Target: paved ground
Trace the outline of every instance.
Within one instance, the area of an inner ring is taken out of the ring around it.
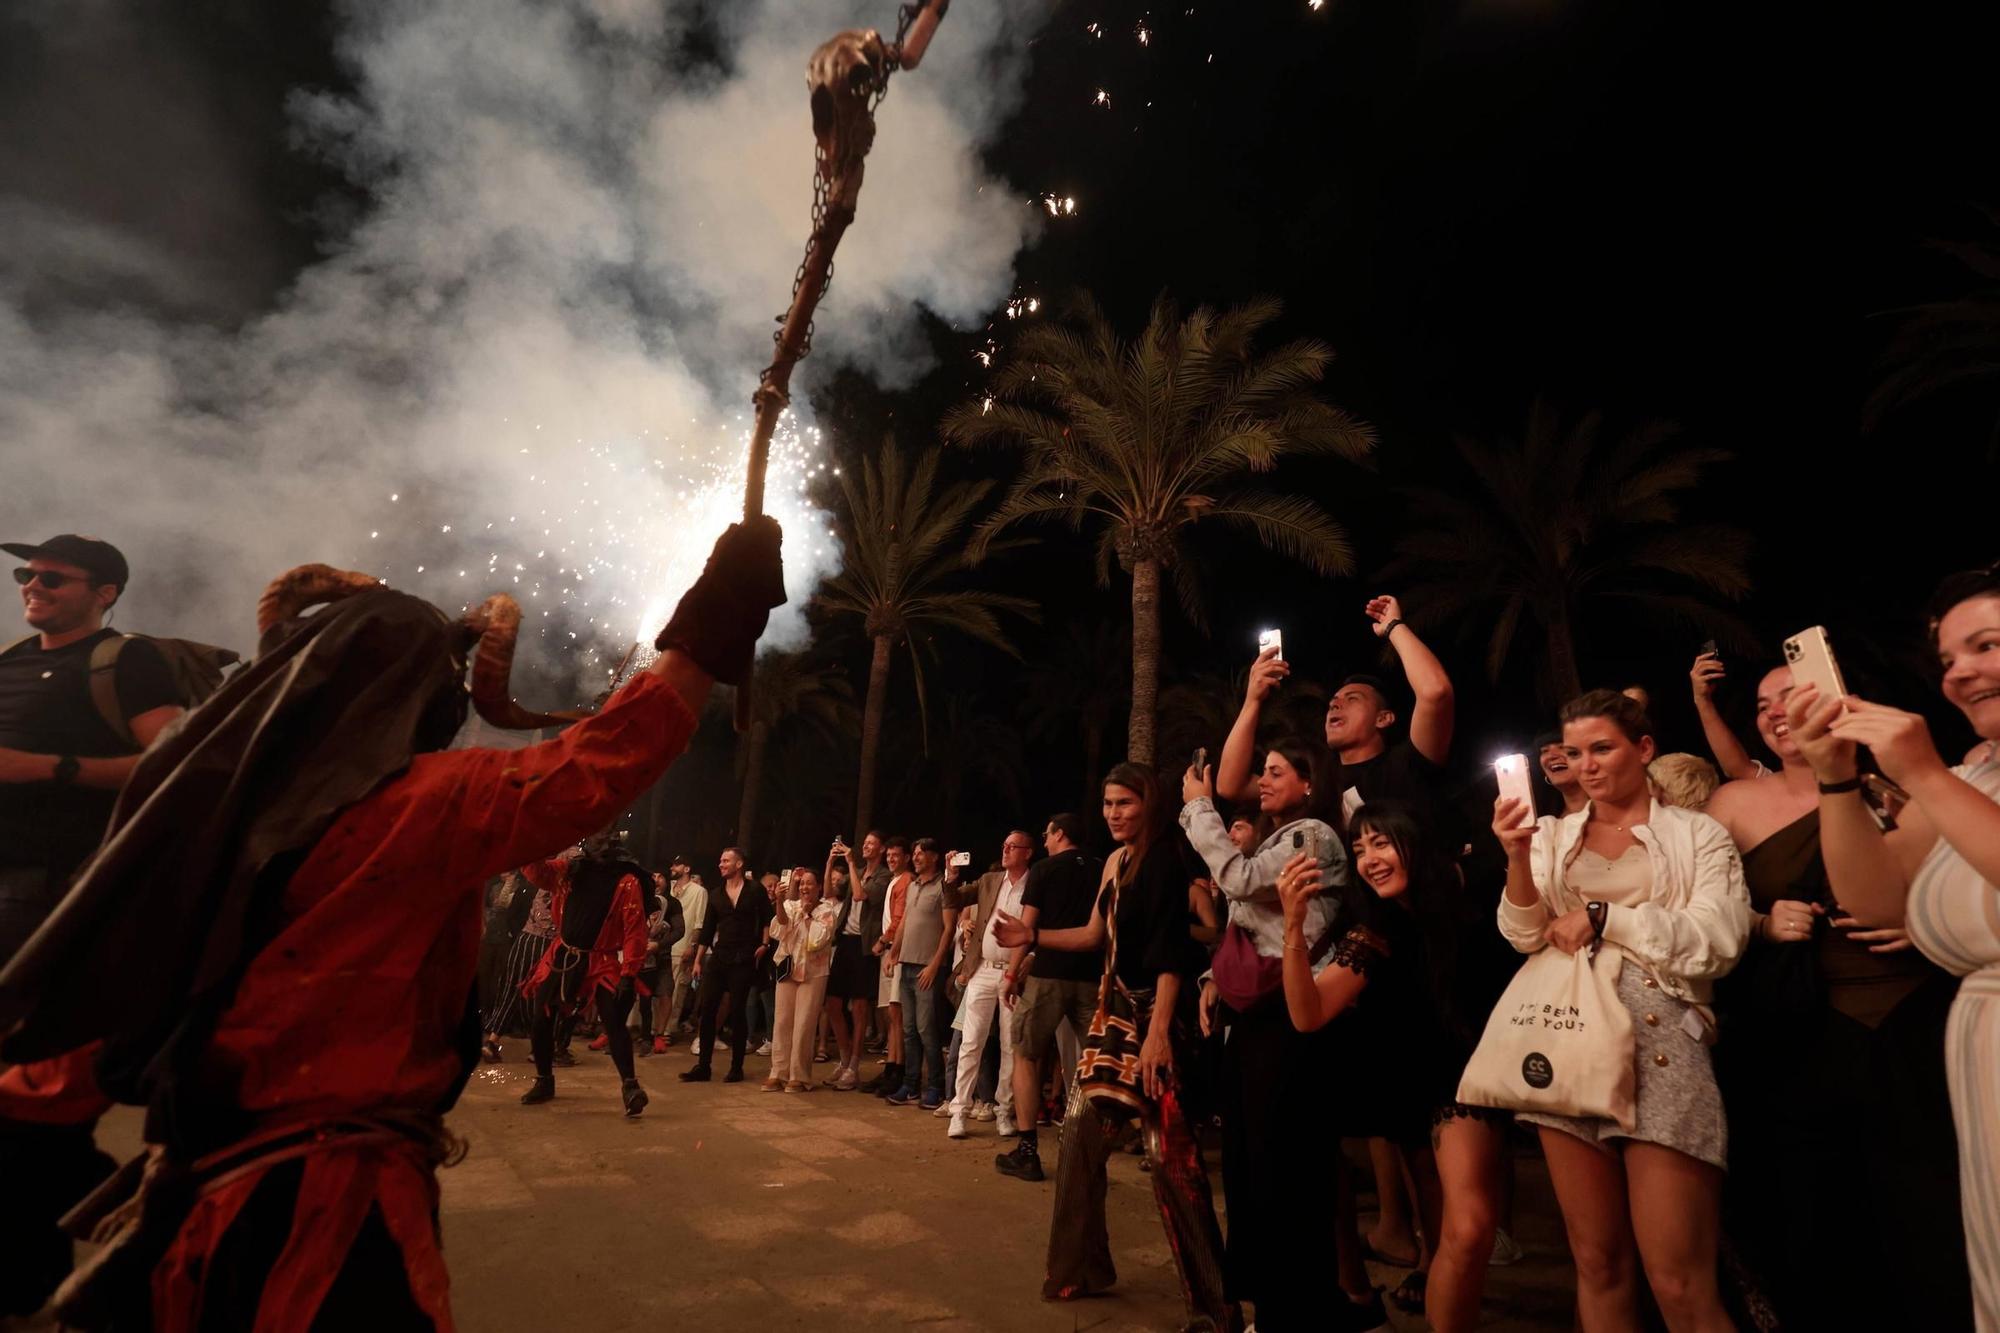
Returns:
[[[965,1143],[945,1139],[945,1121],[853,1093],[765,1094],[757,1087],[769,1062],[751,1058],[744,1084],[682,1085],[675,1076],[692,1061],[681,1049],[639,1063],[653,1103],[637,1122],[622,1118],[615,1074],[603,1056],[582,1054],[579,1068],[559,1071],[559,1098],[536,1109],[515,1102],[531,1076],[518,1040],[506,1064],[482,1066],[451,1122],[472,1145],[467,1161],[443,1174],[443,1224],[459,1326],[466,1333],[551,1329],[656,1333],[660,1328],[866,1330],[913,1326],[941,1333],[1110,1333],[1177,1328],[1180,1308],[1175,1278],[1138,1158],[1113,1159],[1109,1223],[1122,1279],[1116,1295],[1073,1305],[1047,1305],[1038,1296],[1052,1187],[999,1177],[990,1164],[999,1144],[986,1123]],[[1492,1272],[1488,1328],[1506,1331],[1569,1329],[1568,1268],[1538,1160],[1521,1160],[1522,1200],[1517,1230],[1531,1253],[1522,1265]],[[1301,1207],[1323,1198],[1309,1163],[1301,1163]],[[137,1131],[124,1113],[104,1136],[115,1152]],[[1053,1167],[1054,1138],[1044,1129],[1044,1153]],[[1393,1283],[1402,1273],[1384,1268],[1376,1280]],[[1420,1330],[1423,1321],[1405,1317],[1398,1329]]]

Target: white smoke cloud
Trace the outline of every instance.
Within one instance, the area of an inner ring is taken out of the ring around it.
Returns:
[[[370,570],[448,606],[511,590],[553,640],[620,652],[644,615],[663,615],[740,501],[735,466],[748,403],[809,227],[812,145],[803,70],[810,48],[840,27],[893,22],[892,0],[742,4],[725,9],[722,68],[676,69],[670,57],[697,8],[647,0],[370,0],[344,9],[340,51],[355,74],[352,97],[300,92],[292,104],[297,151],[324,154],[366,192],[366,207],[266,310],[226,331],[187,312],[222,276],[183,261],[186,237],[148,217],[107,219],[55,191],[0,192],[0,434],[7,456],[0,534],[12,541],[74,529],[114,540],[131,556],[136,579],[120,620],[128,627],[246,645],[256,589],[276,570],[311,559]],[[1017,93],[1028,39],[1048,5],[959,0],[921,69],[897,76],[814,346],[794,393],[843,360],[897,384],[923,369],[919,307],[959,323],[983,317],[1011,290],[1013,256],[1033,237],[1034,214],[978,161]],[[790,606],[770,638],[797,641],[803,598],[839,557],[802,488],[815,456],[809,422],[773,467],[772,507],[786,523]],[[103,3],[28,12],[72,45],[131,39]]]

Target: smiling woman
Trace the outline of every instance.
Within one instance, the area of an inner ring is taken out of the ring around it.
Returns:
[[[2000,1220],[1991,1203],[2000,1172],[2000,935],[1995,926],[1995,895],[2000,892],[2000,763],[1993,759],[1947,768],[1921,716],[1856,698],[1826,700],[1810,685],[1793,690],[1785,711],[1790,730],[1817,776],[1823,850],[1834,894],[1861,919],[1882,925],[1904,924],[1917,949],[1962,980],[1947,1029],[1946,1062],[1957,1129],[1965,1230],[1978,1328],[2000,1328]],[[2000,563],[1947,578],[1932,599],[1930,628],[1942,668],[1942,691],[1986,741],[2000,739]],[[1880,769],[1910,797],[1886,833],[1864,803],[1856,747],[1867,746]]]

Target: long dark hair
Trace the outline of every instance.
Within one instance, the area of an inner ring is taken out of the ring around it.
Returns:
[[[1359,855],[1345,896],[1346,920],[1367,926],[1390,941],[1392,952],[1412,951],[1418,956],[1436,1014],[1447,1027],[1455,1024],[1454,984],[1460,965],[1460,941],[1470,925],[1471,906],[1456,862],[1408,804],[1380,799],[1358,809],[1350,822],[1353,839],[1372,833],[1388,838],[1405,870],[1407,889],[1395,899],[1378,898],[1358,872]]]

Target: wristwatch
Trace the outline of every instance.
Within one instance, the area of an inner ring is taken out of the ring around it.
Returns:
[[[81,769],[80,759],[73,755],[65,755],[58,758],[53,770],[52,779],[56,784],[65,786],[74,784],[78,777]]]
[[[1587,919],[1592,928],[1595,939],[1601,941],[1603,937],[1608,911],[1608,904],[1602,901],[1591,901],[1586,904]]]

